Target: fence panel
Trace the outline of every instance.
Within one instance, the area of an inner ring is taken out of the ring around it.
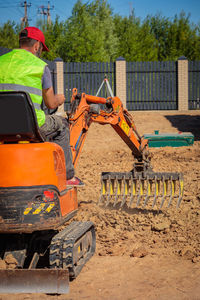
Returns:
[[[97,92],[106,75],[109,81],[111,87],[115,95],[115,63],[109,62],[83,62],[85,63],[77,62],[66,62],[64,65],[64,77],[66,97],[67,101],[65,109],[68,110],[69,108],[72,91],[73,88],[77,88],[79,93],[83,92],[87,94],[96,95]],[[99,96],[104,97],[108,97],[105,86],[104,85],[99,95]]]
[[[11,51],[12,51],[12,49],[4,48],[5,47],[0,47],[0,56],[5,54]]]
[[[188,64],[188,90],[189,110],[199,110],[200,108],[200,61],[189,61]]]
[[[177,62],[169,61],[164,62],[126,62],[126,86],[127,96],[126,98],[128,110],[178,110],[178,95]],[[116,71],[115,66],[115,62],[103,62],[99,63],[95,62],[87,62],[83,63],[79,62],[68,62],[64,64],[64,88],[66,99],[65,109],[68,111],[69,107],[72,89],[76,87],[80,93],[83,92],[94,95],[96,94],[106,74],[114,94],[116,94],[116,81],[115,77]],[[200,61],[188,61],[188,105],[190,110],[200,110]],[[51,72],[54,91],[57,93],[57,79],[56,62],[52,61],[44,60],[48,65]],[[0,47],[0,55],[8,53],[11,49]],[[107,97],[105,85],[101,91],[100,96]]]
[[[127,110],[176,110],[178,106],[177,103],[177,71],[176,62],[168,61],[166,62],[127,62],[126,66],[127,74]]]

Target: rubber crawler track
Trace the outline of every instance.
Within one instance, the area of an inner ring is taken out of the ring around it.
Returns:
[[[86,263],[93,255],[95,251],[96,245],[96,239],[94,225],[93,223],[88,221],[89,222],[73,222],[65,229],[60,232],[54,236],[51,242],[50,247],[50,253],[49,258],[50,264],[50,268],[61,268],[65,269],[68,268],[69,270],[70,279],[73,279],[77,277],[83,267]],[[88,233],[91,237],[91,243],[80,257],[74,262],[75,257],[77,250],[78,252],[82,248],[81,241]],[[78,244],[78,247],[76,246],[78,250],[73,247]],[[79,244],[80,240],[80,246]]]

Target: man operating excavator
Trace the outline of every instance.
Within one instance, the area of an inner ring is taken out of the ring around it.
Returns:
[[[67,185],[79,187],[83,186],[84,184],[79,178],[75,177],[74,167],[72,161],[72,155],[70,147],[70,136],[67,119],[66,119],[55,114],[49,115],[45,115],[44,111],[41,109],[42,99],[43,99],[46,106],[50,109],[54,109],[63,104],[65,100],[65,96],[62,94],[54,94],[52,83],[51,74],[47,64],[42,60],[40,58],[42,51],[50,51],[45,44],[45,38],[42,31],[35,27],[27,27],[19,33],[19,49],[15,49],[8,53],[0,57],[0,91],[24,91],[29,93],[34,106],[39,127],[41,132],[46,139],[51,136],[51,140],[61,146],[64,152],[66,164],[66,171]]]

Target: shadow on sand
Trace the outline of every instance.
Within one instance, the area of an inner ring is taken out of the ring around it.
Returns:
[[[195,141],[200,140],[200,113],[199,111],[199,115],[165,115],[165,118],[171,122],[172,126],[178,129],[178,131],[183,132],[190,132],[194,135],[194,139]]]

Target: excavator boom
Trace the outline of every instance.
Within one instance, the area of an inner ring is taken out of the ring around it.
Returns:
[[[166,201],[168,207],[171,205],[173,198],[177,198],[177,207],[179,207],[183,194],[183,176],[179,173],[164,173],[153,172],[150,161],[150,156],[148,148],[148,141],[139,135],[131,115],[127,110],[123,108],[123,104],[119,98],[113,96],[106,98],[90,95],[84,93],[78,94],[76,87],[73,91],[71,101],[71,111],[68,113],[70,125],[71,137],[70,143],[71,143],[74,165],[76,165],[87,134],[88,129],[93,122],[103,125],[110,124],[117,133],[131,150],[133,155],[133,169],[129,172],[103,172],[101,176],[101,194],[99,203],[108,206],[111,202],[115,206],[121,207],[125,204],[130,207],[135,202],[136,207],[140,206],[144,207],[148,205],[150,199],[152,199],[152,209],[157,205],[161,209]],[[107,79],[105,79],[107,85],[109,86]]]

